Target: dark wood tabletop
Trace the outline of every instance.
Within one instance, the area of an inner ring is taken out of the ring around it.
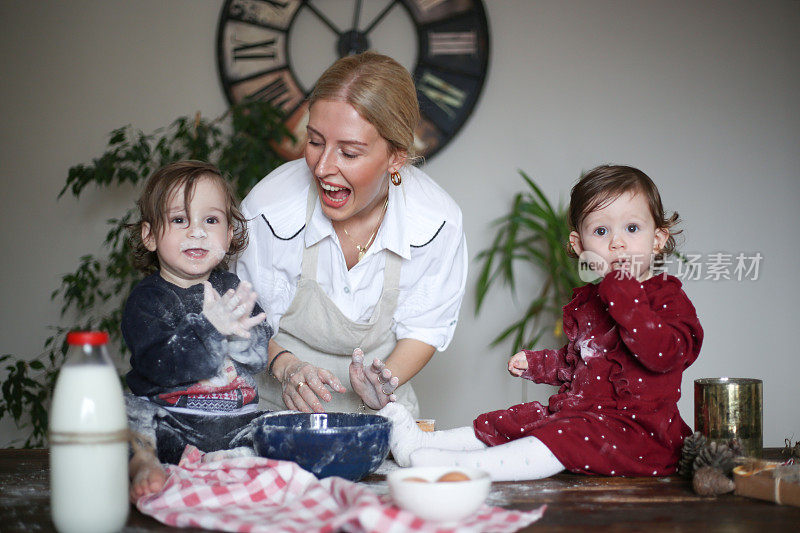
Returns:
[[[712,498],[700,497],[694,494],[688,481],[676,476],[641,478],[601,477],[569,474],[561,474],[547,479],[522,482],[494,482],[487,503],[509,509],[530,510],[548,504],[543,518],[522,531],[539,532],[607,531],[686,531],[695,532],[724,531],[729,532],[750,531],[787,533],[800,530],[800,507],[783,506],[730,494]],[[0,449],[0,532],[45,532],[54,531],[50,516],[48,451],[44,450]],[[173,528],[162,524],[132,508],[124,532],[197,532],[202,530]],[[380,493],[387,493],[384,476],[372,475],[363,482]],[[779,458],[779,449],[769,449],[764,452],[766,458]]]

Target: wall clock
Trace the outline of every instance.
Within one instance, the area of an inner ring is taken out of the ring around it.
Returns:
[[[416,132],[417,152],[428,159],[449,142],[464,124],[474,108],[483,86],[488,67],[489,37],[487,19],[481,0],[292,0],[225,0],[219,22],[217,36],[218,69],[225,94],[230,104],[249,99],[267,100],[285,112],[285,123],[298,139],[294,144],[288,140],[277,149],[286,160],[301,158],[306,137],[307,109],[306,100],[318,76],[334,61],[342,56],[370,49],[395,57],[411,71],[417,87],[422,118]],[[403,50],[394,50],[400,41],[406,47],[408,61],[402,62]],[[384,44],[387,35],[393,37]]]

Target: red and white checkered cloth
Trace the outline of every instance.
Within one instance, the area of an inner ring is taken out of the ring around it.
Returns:
[[[368,487],[337,477],[331,477],[320,480],[294,463],[258,457],[238,457],[203,463],[203,452],[187,446],[179,466],[170,465],[168,479],[162,492],[138,499],[137,506],[142,513],[152,516],[161,522],[175,527],[193,527],[238,532],[280,531],[289,533],[330,532],[338,531],[387,533],[412,531],[437,533],[478,531],[513,532],[538,520],[544,512],[544,506],[532,512],[511,511],[485,505],[474,514],[460,522],[444,524],[424,520],[394,505],[388,496],[382,499]]]

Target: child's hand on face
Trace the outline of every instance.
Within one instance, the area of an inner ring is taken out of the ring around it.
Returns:
[[[615,276],[619,281],[630,277],[636,277],[638,271],[637,264],[637,259],[633,257],[625,257],[618,260],[613,263],[611,268],[607,274]]]
[[[250,282],[242,281],[235,291],[231,288],[221,297],[209,282],[204,281],[204,292],[203,313],[215,328],[224,335],[234,335],[245,338],[250,338],[249,330],[266,319],[266,314],[262,313],[253,317],[249,317],[256,303],[257,295],[252,289]]]
[[[629,257],[620,258],[612,264],[612,271],[618,272],[620,276],[632,275],[633,259]]]
[[[513,355],[510,359],[508,363],[508,370],[510,374],[516,377],[520,377],[528,368],[528,364],[527,357],[524,351],[520,351]]]

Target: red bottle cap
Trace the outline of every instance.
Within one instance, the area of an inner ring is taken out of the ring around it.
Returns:
[[[83,345],[87,344],[92,345],[99,345],[108,344],[109,336],[107,332],[99,331],[72,331],[67,334],[67,343],[71,345]]]

